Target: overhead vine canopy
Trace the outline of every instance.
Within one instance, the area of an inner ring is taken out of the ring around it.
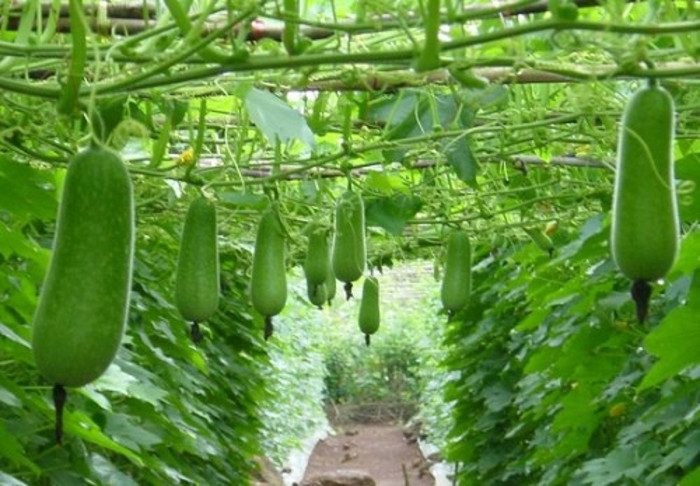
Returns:
[[[23,162],[61,167],[92,136],[124,152],[131,172],[142,184],[143,204],[163,208],[166,193],[197,185],[243,214],[265,203],[264,193],[283,202],[288,224],[302,223],[328,206],[336,178],[348,177],[349,184],[359,185],[366,196],[368,224],[408,240],[391,239],[383,251],[375,244],[373,256],[428,246],[440,241],[444,226],[461,225],[481,236],[518,236],[523,228],[541,226],[552,220],[574,222],[609,206],[618,120],[625,101],[638,79],[659,78],[676,98],[679,150],[688,149],[700,133],[700,19],[695,2],[558,1],[522,0],[506,2],[339,0],[234,2],[222,0],[118,2],[12,0],[1,5],[0,78],[0,147]]]

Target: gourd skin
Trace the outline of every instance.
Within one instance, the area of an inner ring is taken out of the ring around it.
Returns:
[[[307,292],[308,298],[310,303],[321,308],[325,304],[328,299],[328,295],[325,283],[318,285],[314,284],[307,280]]]
[[[364,334],[368,336],[375,333],[378,329],[380,324],[379,287],[378,280],[374,277],[369,277],[364,281],[358,321],[360,329]]]
[[[194,322],[202,322],[207,320],[216,312],[219,303],[220,285],[216,214],[215,206],[202,197],[192,201],[188,210],[183,230],[177,269],[176,286],[176,301],[177,307],[184,319]]]
[[[69,164],[58,217],[54,249],[34,320],[33,349],[38,369],[47,380],[55,384],[74,387],[82,386],[98,378],[112,362],[121,341],[128,312],[134,242],[134,210],[131,181],[125,167],[116,153],[103,148],[92,147],[76,155]]]
[[[660,87],[644,87],[636,92],[630,100],[624,112],[619,140],[617,169],[613,202],[612,237],[612,254],[617,265],[627,277],[636,281],[651,281],[663,277],[670,269],[675,261],[678,245],[679,226],[675,192],[672,149],[674,129],[674,113],[673,100],[668,92]]]
[[[332,263],[333,272],[338,280],[348,283],[359,279],[365,270],[366,261],[365,223],[363,199],[358,194],[348,190],[341,195],[336,204],[334,241]]]
[[[276,315],[284,308],[287,297],[287,291],[284,240],[283,230],[277,212],[272,209],[267,209],[260,220],[256,239],[253,263],[251,291],[252,302],[255,309],[264,316],[269,317]]]
[[[455,231],[448,237],[446,262],[441,290],[441,298],[443,306],[448,312],[453,313],[460,311],[468,304],[471,290],[471,248],[468,236],[464,231]]]
[[[325,228],[315,226],[309,231],[308,240],[308,248],[303,267],[307,281],[317,286],[325,283],[330,272],[329,255],[329,245],[327,236],[327,232]]]

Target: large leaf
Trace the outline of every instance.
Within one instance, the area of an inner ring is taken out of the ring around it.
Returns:
[[[442,94],[437,96],[421,93],[409,92],[385,99],[372,110],[370,119],[387,123],[387,138],[391,140],[399,140],[432,133],[438,130],[461,128],[465,129],[470,127],[478,106],[466,106],[460,96]],[[470,184],[474,184],[476,176],[476,161],[464,136],[453,139],[445,139],[442,144],[449,164],[454,167],[459,178]],[[404,148],[384,150],[384,157],[389,163],[402,160],[406,152]]]
[[[466,137],[460,137],[455,139],[446,141],[443,144],[444,152],[448,162],[453,168],[457,176],[463,181],[472,186],[476,186],[477,165],[477,161],[471,149]]]
[[[638,388],[642,390],[659,384],[665,380],[677,374],[689,366],[694,365],[700,362],[700,326],[698,326],[698,316],[700,316],[700,269],[694,275],[687,299],[687,303],[674,309],[663,320],[647,337],[644,342],[646,350],[656,356],[658,360],[645,376]]]
[[[0,456],[4,457],[13,463],[19,466],[23,466],[28,468],[35,473],[40,473],[40,468],[26,457],[26,454],[22,446],[19,442],[6,428],[4,422],[0,418]]]
[[[395,194],[395,195],[381,198],[371,199],[366,203],[366,217],[367,225],[382,227],[392,234],[399,235],[403,232],[406,222],[414,216],[422,208],[422,201],[418,198],[414,196],[402,194]]]
[[[3,484],[5,486],[26,486],[26,483],[10,475],[0,471],[0,484]]]
[[[302,115],[280,99],[268,91],[252,88],[245,94],[245,103],[251,119],[263,133],[271,145],[275,145],[279,142],[285,143],[296,138],[312,148],[315,142],[313,133]]]
[[[43,174],[28,165],[15,162],[9,158],[0,154],[0,210],[6,210],[20,217],[37,217],[43,219],[50,219],[55,217],[57,204],[53,194],[49,189],[49,173]]]

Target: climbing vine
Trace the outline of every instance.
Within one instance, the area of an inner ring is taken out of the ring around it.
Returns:
[[[287,248],[286,269],[303,263],[308,222],[333,227],[332,206],[346,189],[362,196],[367,230],[367,266],[372,273],[401,260],[422,259],[441,269],[444,243],[452,230],[463,229],[474,247],[474,303],[445,329],[445,348],[422,347],[416,362],[432,369],[440,360],[447,375],[433,377],[416,372],[427,427],[459,469],[459,482],[481,484],[488,481],[610,484],[622,481],[693,482],[697,477],[697,332],[689,326],[697,312],[697,232],[700,174],[700,15],[693,1],[598,1],[322,0],[217,0],[118,2],[20,0],[0,4],[0,403],[0,483],[64,483],[78,478],[107,483],[247,482],[255,456],[266,452],[279,464],[301,436],[324,423],[318,402],[324,368],[316,347],[323,335],[298,290],[291,293],[298,307],[281,317],[279,341],[262,346],[262,318],[250,307],[248,290],[255,233],[261,214],[273,204]],[[76,394],[65,415],[70,440],[63,448],[52,445],[48,385],[39,378],[30,349],[32,319],[55,233],[55,217],[69,159],[94,142],[120,153],[135,188],[137,241],[129,325],[123,345],[107,375]],[[675,169],[683,241],[679,260],[653,300],[648,325],[633,323],[625,286],[610,259],[607,239],[620,116],[630,95],[648,79],[664,87],[675,101]],[[215,316],[201,327],[204,345],[194,346],[173,303],[172,278],[185,208],[198,195],[209,199],[218,210],[223,299]],[[530,239],[545,232],[552,241],[545,253]],[[296,371],[307,377],[314,392],[303,396]],[[312,324],[306,334],[293,326],[295,313]],[[304,424],[283,421],[294,413],[309,420]]]

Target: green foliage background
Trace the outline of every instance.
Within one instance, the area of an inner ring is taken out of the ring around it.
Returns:
[[[136,35],[91,31],[81,40],[57,29],[62,1],[52,0],[41,15],[38,0],[0,4],[0,484],[246,484],[256,455],[266,453],[279,465],[306,434],[324,425],[323,399],[347,401],[387,399],[391,393],[420,402],[420,414],[430,436],[460,468],[459,484],[699,484],[700,242],[700,92],[697,88],[700,18],[696,2],[610,0],[578,11],[577,21],[561,21],[550,11],[513,14],[539,1],[504,3],[443,1],[439,70],[420,74],[411,69],[424,41],[420,1],[302,1],[301,24],[325,30],[329,37],[304,40],[309,50],[291,55],[272,37],[250,38],[254,19],[264,19],[262,30],[288,20],[275,1],[186,1],[199,19],[185,29],[165,7],[158,10],[154,27]],[[67,161],[94,137],[122,154],[137,189],[138,240],[129,328],[115,363],[99,381],[70,393],[66,447],[53,446],[49,387],[37,376],[30,348],[32,316],[49,257],[58,198]],[[443,236],[455,226],[468,230],[477,249],[473,305],[447,327],[436,309],[435,284],[425,281],[426,297],[413,304],[384,302],[386,320],[370,351],[357,342],[354,302],[319,313],[304,303],[302,283],[295,279],[288,309],[277,321],[277,336],[263,346],[260,319],[251,312],[247,294],[253,237],[260,210],[276,198],[288,233],[290,268],[301,261],[304,251],[303,229],[310,220],[331,224],[331,205],[348,184],[361,193],[366,203],[371,269],[406,260],[439,261]],[[651,318],[645,326],[635,324],[626,282],[612,264],[606,242],[619,117],[630,94],[649,77],[659,80],[676,101],[676,174],[684,239],[681,257],[666,281],[656,285]],[[220,312],[205,326],[206,344],[194,348],[171,301],[179,232],[186,204],[198,189],[216,201],[220,217],[223,295]],[[87,69],[77,76],[75,110],[67,116],[56,111],[78,44],[86,45]],[[537,229],[558,220],[553,260],[529,243],[523,228]],[[145,1],[137,20],[149,15]]]
[[[443,366],[452,373],[444,397],[454,404],[446,457],[460,465],[459,484],[649,484],[696,484],[700,462],[700,358],[697,349],[700,295],[700,232],[694,231],[684,238],[679,260],[663,285],[656,285],[649,322],[638,325],[628,294],[629,282],[620,277],[608,253],[609,222],[603,214],[591,217],[579,232],[563,240],[552,260],[532,244],[500,249],[492,255],[485,252],[474,268],[474,304],[450,325],[446,339],[449,354]]]
[[[56,181],[53,173],[35,170],[0,156],[0,174],[13,180],[12,193],[5,192],[0,223],[0,263],[0,336],[0,484],[84,484],[85,480],[103,484],[154,484],[194,482],[200,484],[245,484],[253,467],[252,457],[265,453],[280,463],[305,434],[325,420],[321,408],[324,369],[319,353],[310,350],[320,333],[308,332],[319,321],[309,317],[308,305],[294,302],[270,347],[262,346],[262,324],[252,316],[247,297],[248,275],[251,257],[249,249],[228,238],[221,238],[222,304],[218,313],[205,327],[207,338],[199,348],[191,344],[187,326],[173,306],[173,278],[182,218],[178,213],[140,214],[130,316],[125,337],[116,360],[105,375],[91,385],[69,392],[65,447],[53,444],[53,406],[50,400],[50,386],[38,377],[30,350],[31,324],[38,289],[47,265],[56,207]],[[290,325],[299,317],[310,323],[304,328]]]

